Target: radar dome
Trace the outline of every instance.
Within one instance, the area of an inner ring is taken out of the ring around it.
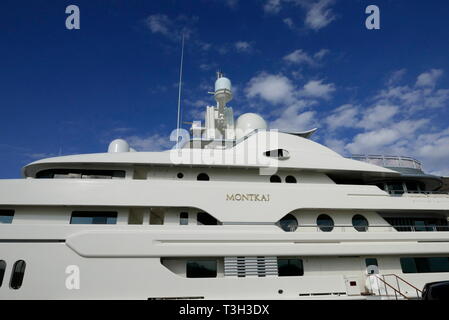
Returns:
[[[265,120],[259,115],[254,113],[245,113],[240,116],[237,120],[235,128],[236,130],[236,139],[239,139],[252,132],[252,131],[260,129],[265,130],[267,129],[267,124]]]
[[[125,140],[121,139],[116,139],[110,143],[108,150],[108,153],[119,153],[128,152],[130,151],[130,147],[128,143]]]

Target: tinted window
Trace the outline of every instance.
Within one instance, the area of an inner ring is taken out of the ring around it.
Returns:
[[[189,220],[189,216],[187,212],[181,212],[180,215],[180,225],[188,225]]]
[[[287,232],[295,232],[298,227],[298,222],[296,218],[293,215],[289,214],[288,214],[279,221],[279,224],[282,229]]]
[[[334,226],[334,222],[330,216],[323,214],[317,218],[317,224],[321,231],[325,232],[329,232],[333,230]]]
[[[116,224],[117,220],[117,212],[91,212],[77,211],[73,211],[71,217],[70,224]]]
[[[0,260],[0,288],[2,285],[4,276],[6,268],[6,262],[2,260]]]
[[[287,184],[288,183],[297,183],[297,179],[293,176],[289,175],[290,176],[287,176],[285,180]]]
[[[352,219],[352,224],[355,229],[360,232],[366,232],[368,229],[368,225],[369,225],[368,221],[364,216],[360,215],[355,215]]]
[[[186,272],[187,278],[215,278],[217,275],[217,261],[215,260],[199,260],[197,261],[188,261],[187,264]]]
[[[201,173],[197,176],[197,180],[200,181],[208,181],[210,180],[209,176],[205,173]]]
[[[370,266],[378,266],[378,262],[376,258],[369,258],[365,259],[365,262],[367,267]]]
[[[210,214],[203,212],[201,212],[197,214],[197,223],[200,225],[217,225],[218,223],[217,219],[216,219],[212,216]]]
[[[278,273],[280,277],[287,276],[301,276],[304,274],[303,263],[301,259],[284,259],[279,258],[278,261]]]
[[[25,261],[21,260],[19,260],[14,264],[12,274],[10,285],[11,288],[16,290],[20,288],[22,285],[25,271],[26,265]]]
[[[404,273],[424,273],[445,272],[449,272],[449,257],[420,257],[418,258],[402,258],[400,259],[402,271]]]
[[[41,179],[69,178],[88,179],[104,179],[121,178],[125,178],[125,171],[119,170],[96,170],[74,169],[51,169],[47,170],[41,171],[36,174],[36,178]]]
[[[9,224],[11,224],[13,220],[14,214],[14,210],[0,210],[0,223]]]
[[[279,176],[275,175],[274,175],[270,177],[270,182],[273,183],[281,183],[281,178]]]

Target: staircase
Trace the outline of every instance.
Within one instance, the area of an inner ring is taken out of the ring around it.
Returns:
[[[412,284],[399,276],[395,274],[386,274],[384,275],[371,275],[371,281],[375,281],[375,286],[370,288],[370,294],[377,297],[381,299],[396,300],[416,300],[420,299],[422,295],[422,291]]]

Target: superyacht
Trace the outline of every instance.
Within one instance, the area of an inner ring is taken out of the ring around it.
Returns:
[[[23,167],[23,179],[0,180],[0,299],[386,299],[419,299],[426,283],[449,279],[449,178],[427,174],[419,161],[408,157],[373,155],[358,155],[347,158],[310,139],[316,129],[303,132],[289,132],[269,129],[265,120],[257,114],[245,113],[234,119],[233,108],[227,105],[233,97],[230,79],[220,74],[215,84],[216,105],[206,107],[205,122],[193,122],[190,130],[176,129],[175,148],[162,152],[137,152],[123,139],[112,140],[106,153],[71,155],[40,160]]]

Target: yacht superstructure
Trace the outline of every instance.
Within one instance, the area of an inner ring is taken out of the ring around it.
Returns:
[[[305,132],[287,132],[269,130],[264,119],[256,114],[243,114],[234,122],[233,109],[226,104],[232,99],[231,81],[220,74],[215,85],[216,106],[207,106],[204,126],[199,122],[193,122],[190,132],[183,131],[181,142],[171,150],[160,152],[136,152],[123,140],[113,140],[107,153],[75,155],[39,160],[23,168],[24,179],[0,180],[0,299],[394,299],[418,299],[424,284],[449,278],[449,200],[447,179],[424,173],[419,162],[411,158],[376,156],[357,156],[349,159],[309,139],[316,129]]]

